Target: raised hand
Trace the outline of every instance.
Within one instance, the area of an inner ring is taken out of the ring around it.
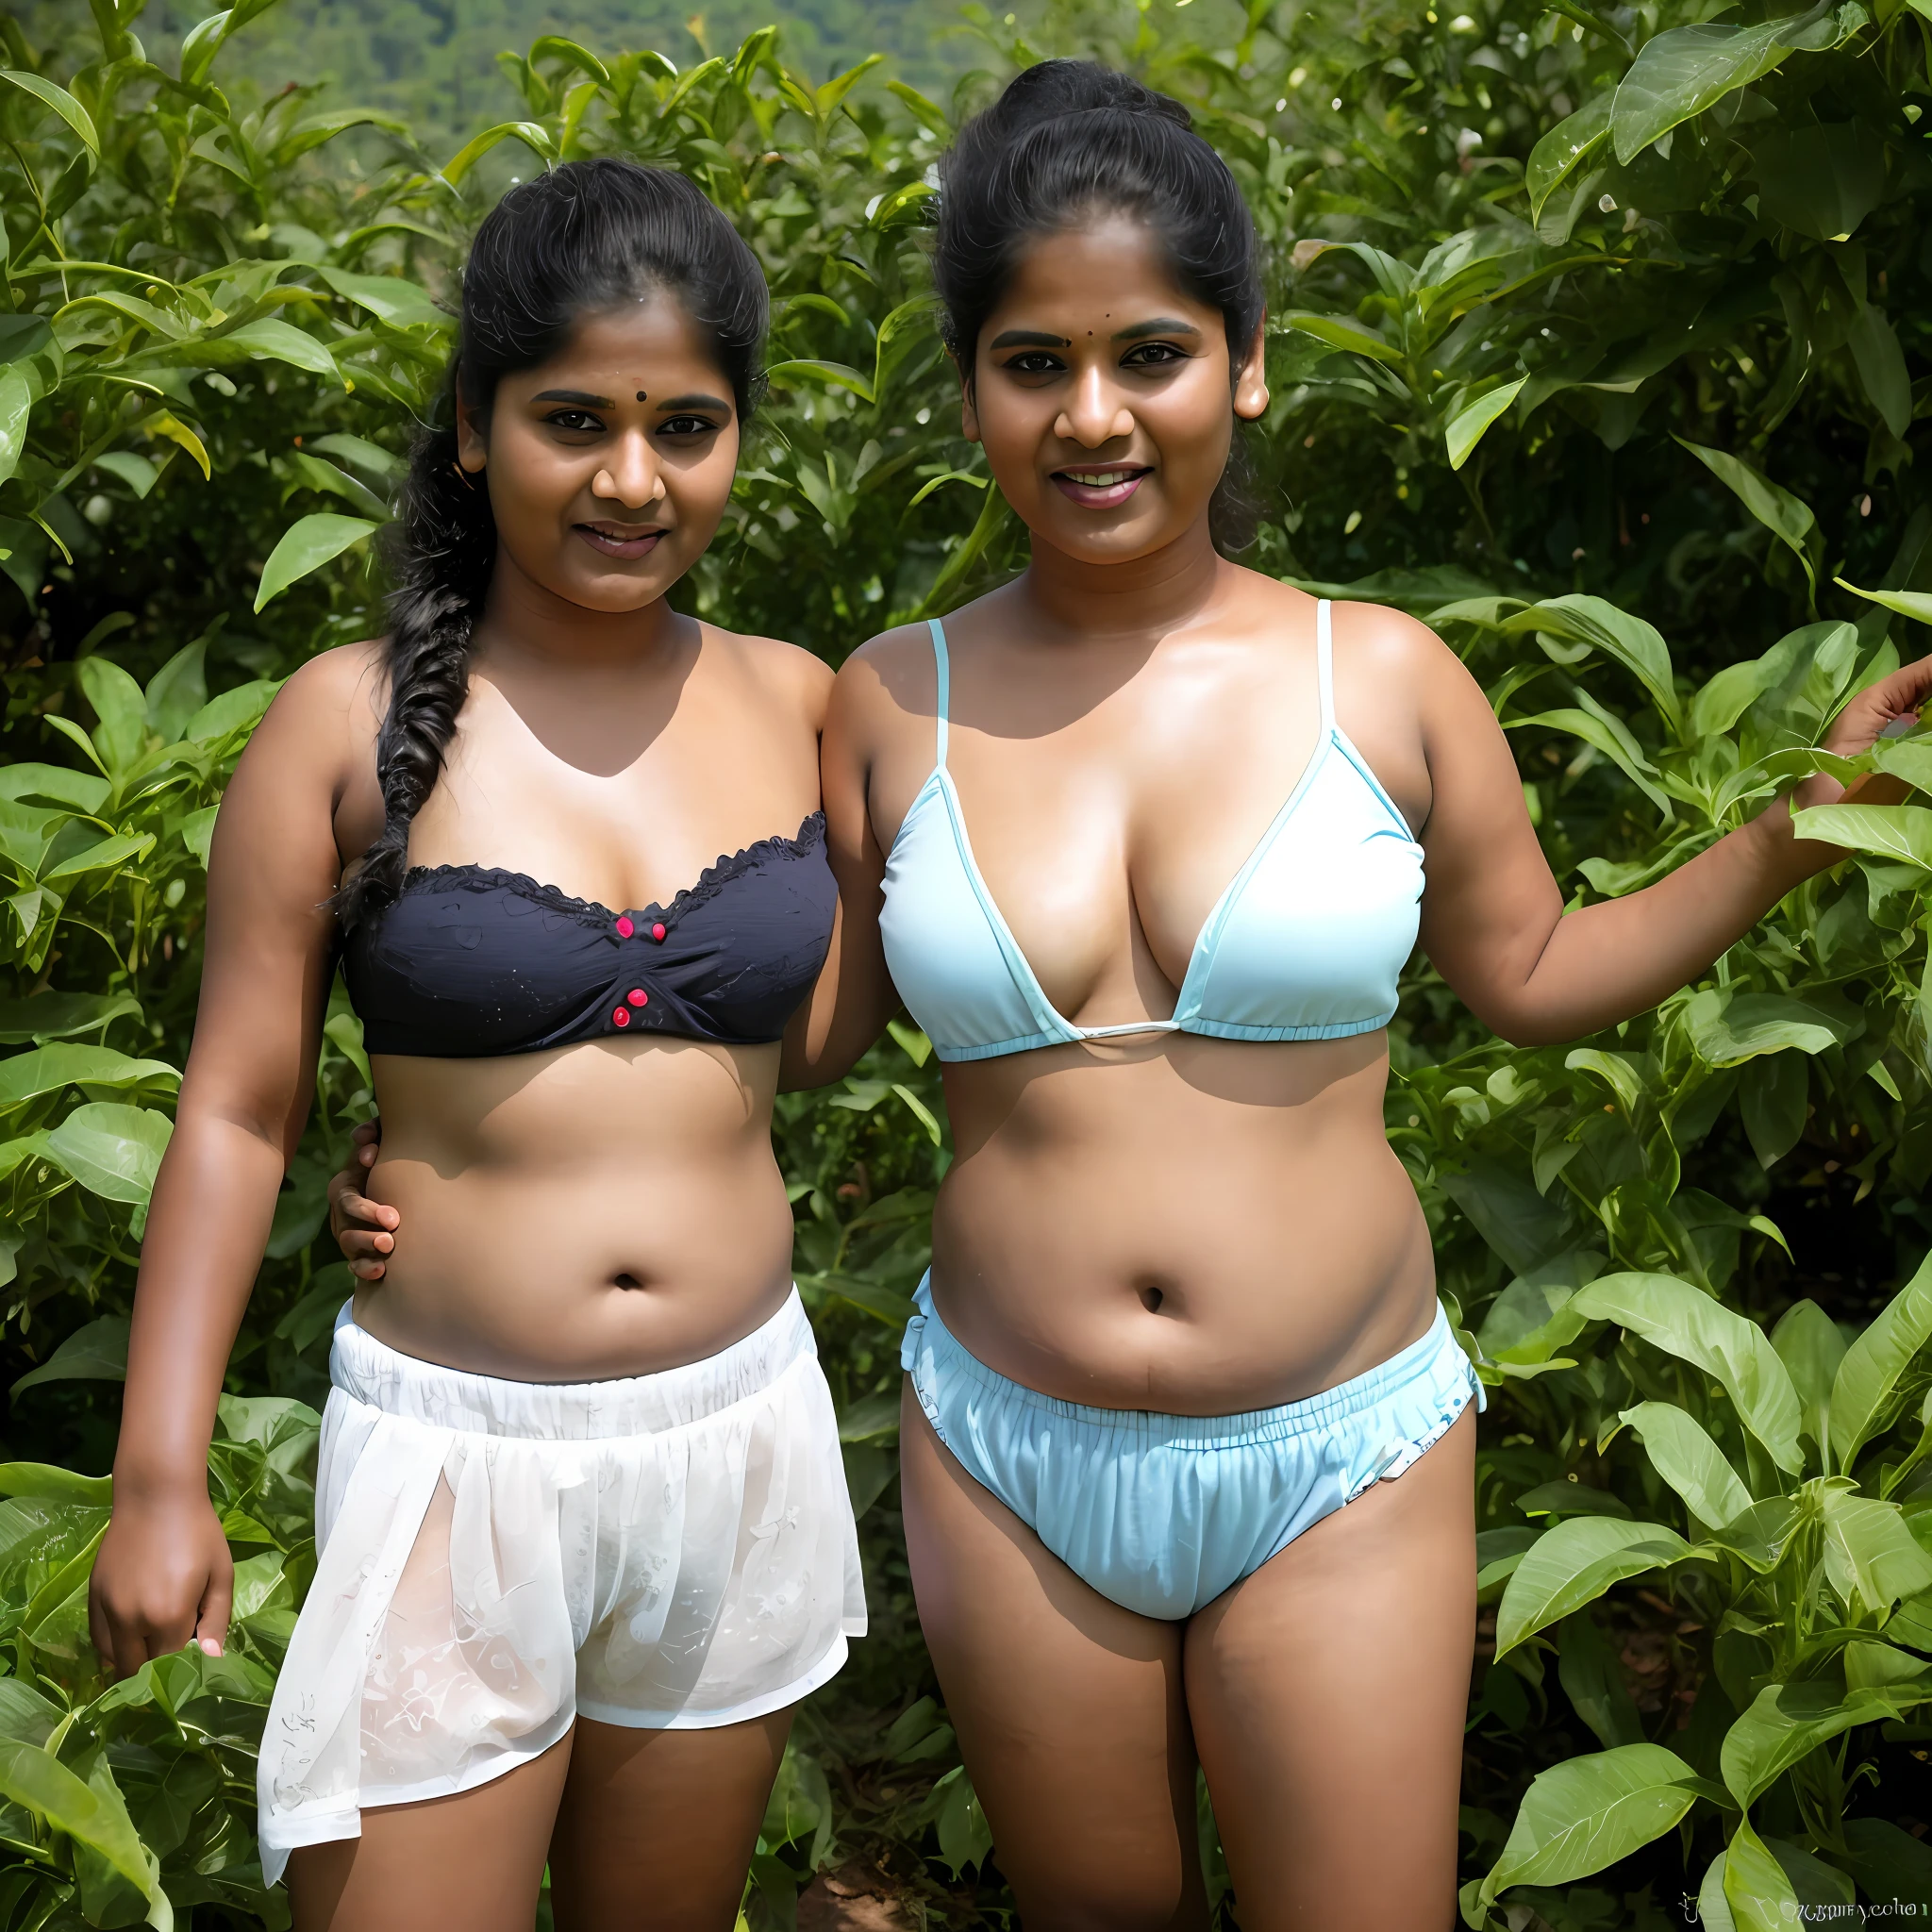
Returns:
[[[1849,758],[1865,754],[1882,737],[1917,724],[1923,705],[1932,696],[1932,656],[1903,667],[1855,695],[1839,714],[1824,741],[1823,749]],[[1903,780],[1887,773],[1866,774],[1845,789],[1826,774],[1818,774],[1794,790],[1792,804],[1801,808],[1842,803],[1881,806],[1901,803],[1912,789]]]

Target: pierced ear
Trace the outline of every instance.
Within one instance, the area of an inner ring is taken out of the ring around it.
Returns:
[[[1234,398],[1236,414],[1243,420],[1251,422],[1258,420],[1265,414],[1270,399],[1266,379],[1266,344],[1267,316],[1264,308],[1237,380]]]

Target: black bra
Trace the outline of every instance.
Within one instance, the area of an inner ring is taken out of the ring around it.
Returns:
[[[469,865],[412,869],[395,901],[348,933],[343,950],[343,974],[371,1054],[471,1058],[542,1051],[581,1041],[651,1032],[737,1045],[775,1041],[816,979],[829,946],[837,890],[824,853],[824,815],[815,811],[794,838],[765,839],[713,865],[668,905],[619,912],[514,873]]]

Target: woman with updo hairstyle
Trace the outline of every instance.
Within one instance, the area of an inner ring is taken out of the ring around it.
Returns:
[[[828,839],[844,910],[808,1041],[821,1073],[842,1066],[902,1000],[938,1050],[958,1155],[937,1197],[931,1266],[903,1348],[902,1504],[920,1616],[998,1859],[1029,1929],[1157,1932],[1206,1926],[1194,1778],[1204,1769],[1244,1932],[1306,1927],[1446,1932],[1456,1919],[1457,1786],[1475,1619],[1473,1457],[1480,1386],[1436,1298],[1427,1224],[1382,1124],[1398,976],[1417,942],[1482,1023],[1524,1045],[1567,1041],[1614,1025],[1701,974],[1786,892],[1844,855],[1795,838],[1786,799],[1646,890],[1568,914],[1532,829],[1513,759],[1481,689],[1426,627],[1393,609],[1323,601],[1241,567],[1230,454],[1268,409],[1261,280],[1253,226],[1233,177],[1178,104],[1095,65],[1052,60],[1020,75],[943,161],[935,268],[969,436],[1033,539],[1024,572],[945,618],[873,639],[839,673],[823,751]],[[1826,745],[1856,755],[1932,685],[1926,659],[1866,689],[1839,714]],[[1800,802],[1831,803],[1840,788],[1815,777]]]
[[[481,225],[463,278],[460,331],[440,412],[414,448],[396,528],[388,638],[319,655],[285,683],[240,763],[213,833],[201,1005],[175,1132],[154,1191],[135,1305],[112,1520],[92,1575],[92,1638],[108,1671],[123,1675],[192,1641],[215,1657],[226,1642],[234,1573],[205,1465],[225,1369],[308,1106],[337,958],[359,1017],[386,1132],[357,1205],[375,1224],[335,1332],[317,1477],[317,1568],[277,1681],[258,1759],[263,1872],[288,1875],[297,1932],[529,1932],[546,1863],[559,1932],[728,1932],[796,1702],[836,1673],[866,1618],[834,1411],[789,1270],[793,1223],[769,1136],[783,1041],[823,965],[834,917],[816,754],[831,674],[801,650],[680,616],[667,599],[718,529],[757,391],[769,301],[758,263],[721,213],[676,174],[603,158],[566,164],[511,191]]]

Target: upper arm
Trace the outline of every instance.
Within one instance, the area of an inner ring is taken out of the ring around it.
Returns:
[[[300,669],[282,689],[244,751],[221,805],[211,843],[202,985],[193,1043],[184,1078],[182,1111],[209,1110],[246,1124],[291,1155],[306,1118],[334,955],[335,919],[329,904],[342,874],[335,825],[337,807],[352,778],[354,753],[368,754],[373,720],[364,729],[370,653],[363,647],[326,654]]]
[[[1514,999],[1531,975],[1562,913],[1562,898],[1530,821],[1514,756],[1482,690],[1453,652],[1417,624],[1412,671],[1431,791],[1430,812],[1420,836],[1424,850],[1426,883],[1422,909],[1421,944],[1444,978],[1482,1022],[1507,1034]]]
[[[826,821],[826,852],[840,892],[831,948],[812,1000],[800,1052],[788,1071],[791,1085],[836,1078],[873,1043],[897,1006],[878,931],[886,856],[872,824],[870,804],[872,770],[878,744],[882,708],[891,704],[874,660],[875,645],[867,645],[849,658],[830,685],[821,753],[822,792]]]

